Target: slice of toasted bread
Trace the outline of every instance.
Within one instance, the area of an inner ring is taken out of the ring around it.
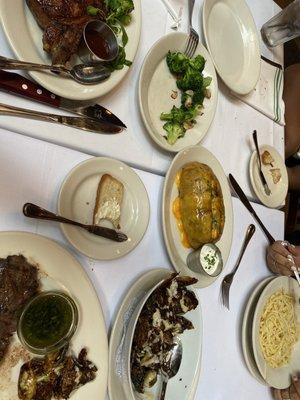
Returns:
[[[264,151],[261,157],[262,161],[264,165],[271,165],[274,161],[274,160],[271,154],[266,150],[267,151]]]
[[[94,211],[93,221],[94,225],[99,225],[101,220],[104,219],[111,221],[111,222],[116,229],[120,229],[121,206],[123,198],[124,187],[122,183],[110,175],[105,173],[101,178],[98,187]]]
[[[279,168],[275,168],[277,169],[272,169],[270,170],[273,180],[274,184],[276,184],[280,181],[281,177],[281,172]]]

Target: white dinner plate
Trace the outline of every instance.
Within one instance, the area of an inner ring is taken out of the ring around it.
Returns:
[[[163,192],[162,205],[163,232],[166,245],[169,256],[174,267],[177,271],[190,276],[196,277],[199,281],[194,286],[198,288],[207,286],[214,282],[219,277],[205,277],[189,269],[186,264],[186,260],[188,255],[192,250],[184,247],[181,242],[180,235],[175,218],[173,214],[172,207],[174,201],[178,195],[178,189],[175,181],[176,175],[184,165],[190,162],[197,161],[208,165],[216,176],[220,184],[222,191],[225,210],[225,222],[223,232],[221,237],[216,244],[219,248],[221,252],[223,261],[223,269],[225,266],[231,249],[233,230],[233,212],[231,195],[229,185],[222,166],[213,154],[205,148],[201,146],[191,146],[177,154],[170,166],[165,179]]]
[[[98,368],[96,379],[72,393],[72,400],[95,399],[104,400],[106,395],[108,370],[108,348],[106,328],[100,303],[94,288],[81,265],[69,252],[54,241],[39,235],[25,232],[0,232],[0,257],[4,258],[9,255],[22,254],[33,264],[38,265],[41,278],[42,290],[61,290],[67,292],[75,301],[78,307],[79,315],[79,321],[77,330],[71,342],[71,348],[77,355],[82,348],[86,347],[88,351],[88,357]],[[1,400],[18,400],[17,387],[20,363],[13,370],[10,378],[5,383],[3,377],[8,374],[0,368],[1,374]],[[16,353],[12,347],[6,357],[12,356],[11,365],[16,364]],[[15,333],[15,348],[20,347],[19,342]]]
[[[288,277],[281,276],[274,279],[265,287],[258,301],[254,314],[252,330],[252,343],[255,360],[259,371],[263,378],[269,386],[279,389],[283,389],[289,387],[291,382],[291,377],[298,373],[300,368],[300,341],[298,340],[293,349],[290,361],[287,365],[277,368],[270,367],[266,362],[263,356],[261,349],[259,337],[259,333],[260,319],[266,304],[271,295],[282,288],[287,293],[294,296],[296,301],[295,308],[295,313],[296,323],[300,323],[300,309],[299,305],[300,291],[299,285],[295,279]]]
[[[164,280],[170,276],[170,271],[163,269],[158,269],[145,274],[135,283],[126,296],[119,312],[112,332],[113,342],[113,346],[110,350],[110,360],[115,367],[109,378],[109,392],[116,396],[120,396],[120,393],[125,393],[127,399],[138,400],[152,398],[157,398],[160,386],[161,379],[150,389],[143,395],[138,394],[133,388],[130,377],[130,358],[132,341],[137,321],[141,311],[148,298],[153,292]],[[197,309],[191,311],[186,314],[186,318],[190,320],[194,325],[194,329],[185,332],[179,336],[183,347],[183,355],[181,364],[177,375],[169,382],[166,394],[166,398],[170,400],[192,400],[195,394],[200,373],[202,346],[202,319],[201,306],[199,301]],[[118,400],[122,397],[113,397],[112,400]],[[120,388],[120,382],[122,382],[123,389]],[[117,341],[120,344],[116,350]],[[189,290],[193,290],[191,285]]]
[[[203,7],[203,26],[206,43],[218,73],[227,86],[236,93],[244,95],[254,89],[258,81],[260,73],[260,49],[257,29],[251,13],[245,1],[246,0],[205,0]]]
[[[177,152],[191,145],[195,145],[201,141],[207,132],[214,117],[217,104],[218,86],[216,74],[214,66],[210,56],[205,47],[199,42],[195,55],[201,54],[205,58],[206,62],[203,75],[212,77],[212,81],[209,87],[211,94],[211,99],[204,98],[204,104],[203,115],[197,117],[197,122],[192,129],[187,130],[183,138],[179,138],[174,145],[170,145],[164,137],[165,133],[163,126],[165,122],[160,120],[160,114],[163,112],[171,112],[173,105],[180,106],[181,102],[181,96],[180,91],[176,85],[176,79],[170,72],[166,63],[166,56],[169,50],[174,51],[183,51],[185,47],[187,39],[187,34],[180,32],[175,32],[164,36],[154,44],[148,53],[144,61],[141,71],[139,81],[139,103],[142,117],[150,137],[161,147],[166,150],[172,152]],[[178,95],[177,99],[171,98],[172,90],[178,91]]]
[[[267,385],[260,373],[257,367],[254,357],[252,345],[252,328],[254,312],[259,298],[263,289],[274,277],[267,277],[256,286],[248,300],[244,313],[243,321],[242,326],[242,347],[243,351],[244,359],[249,371],[256,380],[263,385]]]
[[[141,240],[146,232],[149,220],[150,210],[148,195],[145,186],[134,170],[125,164],[117,160],[103,157],[96,157],[87,160],[79,164],[71,170],[62,185],[59,196],[58,203],[58,210],[59,214],[67,218],[87,224],[93,224],[93,214],[98,186],[101,176],[106,173],[119,180],[124,186],[124,194],[121,209],[120,230],[128,236],[128,240],[124,242],[116,242],[92,234],[82,229],[77,228],[71,225],[61,224],[61,228],[66,237],[75,248],[89,257],[100,260],[109,260],[121,257],[133,250]],[[103,220],[100,225],[105,227],[114,228],[112,224],[108,221]]]
[[[20,60],[46,64],[51,64],[51,59],[48,54],[43,51],[42,37],[43,33],[26,4],[25,0],[0,0],[0,16],[3,29],[10,46],[18,59]],[[29,72],[32,78],[44,87],[57,95],[67,98],[77,100],[90,100],[105,95],[116,87],[122,81],[129,68],[125,66],[124,68],[113,72],[110,78],[96,85],[83,85],[76,82],[74,80],[55,75],[48,72]],[[141,7],[140,0],[133,0],[135,8],[132,14],[132,22],[125,28],[128,35],[128,42],[125,49],[128,60],[133,61],[138,47],[141,27]]]
[[[264,145],[259,148],[261,156],[264,151],[268,151],[274,159],[273,165],[266,165],[262,164],[262,169],[263,173],[271,192],[269,196],[266,194],[260,178],[259,171],[259,162],[256,151],[253,152],[250,160],[249,169],[250,178],[253,189],[259,200],[265,205],[272,208],[276,208],[281,207],[284,203],[288,190],[288,176],[286,167],[284,161],[278,152],[274,147],[268,145]],[[269,172],[273,169],[280,169],[281,177],[278,183],[274,184],[271,172]]]

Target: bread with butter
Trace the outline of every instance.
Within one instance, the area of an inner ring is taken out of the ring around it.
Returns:
[[[108,174],[104,174],[101,178],[98,186],[93,218],[94,225],[100,225],[101,220],[105,219],[110,221],[113,225],[115,229],[120,229],[121,207],[123,199],[124,187],[122,183],[115,178]]]

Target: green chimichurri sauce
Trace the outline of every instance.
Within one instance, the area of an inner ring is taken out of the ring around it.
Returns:
[[[42,348],[54,345],[62,339],[69,332],[73,319],[73,311],[71,306],[67,299],[59,295],[53,294],[38,298],[29,306],[24,315],[21,328],[24,339],[31,346],[37,348]]]

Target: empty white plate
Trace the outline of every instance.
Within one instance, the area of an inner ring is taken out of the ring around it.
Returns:
[[[236,93],[244,95],[254,89],[258,81],[260,73],[260,49],[257,29],[251,13],[245,1],[243,0],[205,0],[203,7],[203,26],[206,43],[218,73],[227,86]]]
[[[214,117],[217,104],[218,86],[216,74],[214,66],[210,56],[205,47],[200,42],[195,52],[195,56],[200,54],[205,58],[206,62],[202,75],[212,77],[212,81],[209,87],[211,94],[209,99],[205,98],[203,105],[203,115],[197,116],[197,122],[192,129],[187,130],[184,137],[178,139],[174,145],[170,145],[164,137],[166,133],[163,127],[166,121],[160,121],[160,114],[163,112],[171,112],[173,105],[180,106],[181,102],[181,96],[180,91],[176,85],[176,79],[171,73],[166,63],[166,56],[169,51],[183,51],[185,47],[187,39],[187,33],[175,32],[165,36],[155,43],[148,53],[145,59],[141,70],[139,82],[139,101],[141,113],[144,123],[151,138],[162,148],[171,152],[177,152],[189,146],[199,143],[203,138],[207,132]],[[175,100],[171,96],[173,90],[178,92],[178,96]]]
[[[258,160],[257,153],[255,150],[253,153],[250,160],[249,169],[250,178],[253,189],[256,195],[261,202],[268,207],[273,208],[277,208],[283,205],[287,194],[288,188],[288,179],[287,170],[284,161],[278,152],[274,147],[268,145],[264,145],[259,148],[261,156],[264,151],[268,151],[274,160],[272,165],[266,165],[262,164],[262,171],[269,187],[271,192],[270,196],[266,194],[260,178],[259,171],[259,165]],[[279,169],[281,176],[280,180],[275,184],[273,180],[271,172],[274,169]]]
[[[61,224],[61,228],[66,237],[73,246],[78,250],[89,257],[100,260],[109,260],[119,258],[134,249],[143,237],[148,225],[150,211],[148,195],[143,183],[134,170],[125,164],[117,160],[101,157],[95,157],[81,163],[73,168],[63,183],[60,192],[58,202],[58,212],[64,217],[87,224],[92,224],[93,220],[93,213],[98,186],[101,176],[106,173],[119,180],[124,186],[124,195],[121,209],[120,230],[128,236],[128,240],[120,243],[109,240],[92,234],[82,229],[69,225]],[[113,225],[108,221],[103,220],[100,225],[113,228]]]

